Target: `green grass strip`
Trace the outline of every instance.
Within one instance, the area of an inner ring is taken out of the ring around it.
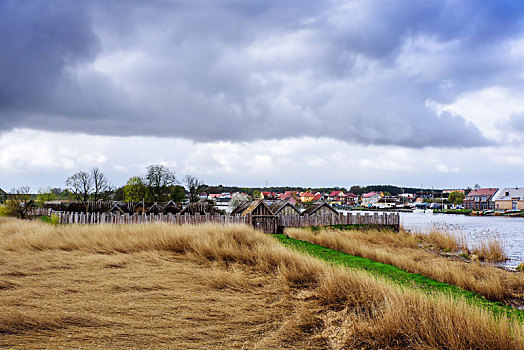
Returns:
[[[325,247],[289,237],[284,234],[273,235],[283,245],[336,265],[341,265],[351,269],[357,269],[366,271],[376,276],[383,277],[400,285],[411,288],[415,288],[429,294],[440,293],[464,299],[471,303],[490,310],[497,315],[504,314],[524,320],[524,311],[506,305],[500,302],[489,301],[483,296],[456,286],[434,280],[425,276],[408,272],[395,266],[378,262],[373,260],[352,255]]]

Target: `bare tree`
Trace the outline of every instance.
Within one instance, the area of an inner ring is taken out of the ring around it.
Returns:
[[[82,201],[87,201],[92,190],[93,182],[90,174],[84,171],[79,171],[67,179],[65,183],[70,188],[70,192],[72,193],[75,200]]]
[[[107,178],[104,173],[102,173],[100,169],[96,167],[91,170],[91,171],[90,175],[92,180],[94,193],[93,191],[94,200],[97,201],[101,198],[100,197],[101,193],[110,189],[109,183]]]
[[[147,167],[147,173],[144,178],[143,181],[147,188],[148,199],[157,202],[165,201],[169,197],[170,191],[170,186],[177,184],[178,182],[174,172],[172,172],[169,168],[165,166],[160,164],[152,165]]]
[[[194,203],[198,201],[199,199],[199,194],[202,190],[205,185],[197,177],[190,175],[186,175],[184,179],[184,183],[189,193],[190,198],[190,203]]]
[[[31,198],[30,192],[30,187],[26,186],[16,189],[12,189],[10,193],[6,202],[7,209],[10,215],[16,216],[24,219],[30,209],[34,206],[34,202]]]

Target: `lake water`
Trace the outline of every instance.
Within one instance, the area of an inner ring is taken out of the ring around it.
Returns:
[[[427,232],[434,226],[448,228],[454,231],[459,231],[465,234],[467,242],[470,247],[474,247],[479,240],[493,236],[497,236],[501,238],[504,244],[506,253],[511,260],[508,261],[504,264],[509,267],[516,267],[519,263],[524,262],[524,218],[518,218],[494,216],[482,217],[461,215],[445,214],[413,213],[400,213],[401,226],[407,230],[414,231]]]

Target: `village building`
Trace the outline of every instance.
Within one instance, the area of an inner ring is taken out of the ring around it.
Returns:
[[[356,205],[357,197],[358,199],[357,195],[351,192],[347,193],[346,192],[345,204],[349,206],[353,206]]]
[[[517,188],[504,188],[497,191],[492,200],[494,204],[494,210],[524,210],[524,188],[515,187]]]
[[[340,205],[345,204],[346,195],[345,194],[343,191],[332,191],[328,196],[328,202],[333,205],[333,204]]]
[[[274,200],[277,199],[277,196],[275,192],[267,191],[262,191],[261,193],[262,199],[270,200]]]
[[[285,191],[285,193],[281,195],[280,195],[279,199],[286,200],[290,202],[291,204],[296,205],[297,203],[296,196],[295,192],[291,191]]]
[[[265,202],[265,201],[261,199],[257,199],[250,202],[247,202],[234,209],[231,213],[231,215],[239,215],[244,216],[250,214],[254,216],[265,215],[274,215],[270,208]]]
[[[484,210],[491,209],[491,210],[495,209],[495,205],[492,199],[494,195],[498,190],[498,188],[484,188],[480,189],[474,190],[468,193],[464,199],[464,205],[465,209],[474,210]]]
[[[316,193],[313,199],[313,202],[324,201],[325,201],[324,197],[321,193],[317,193],[317,195]]]
[[[310,203],[314,201],[315,196],[311,193],[307,191],[301,193],[299,198],[301,202],[307,204],[305,203]]]
[[[278,200],[274,202],[273,202],[270,207],[271,212],[275,215],[300,215],[300,211],[292,204],[288,201],[284,200]]]
[[[381,193],[377,192],[369,192],[364,194],[363,194],[361,198],[361,204],[364,206],[371,206],[377,203],[380,198],[382,197]]]
[[[326,215],[336,214],[338,215],[339,213],[327,203],[323,202],[324,203],[315,203],[310,206],[304,210],[301,214],[302,216],[307,215],[311,216],[314,215],[319,215],[317,216]]]

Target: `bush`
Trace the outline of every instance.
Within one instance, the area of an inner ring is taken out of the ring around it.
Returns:
[[[0,217],[10,216],[9,215],[9,213],[7,207],[4,205],[0,205]]]

